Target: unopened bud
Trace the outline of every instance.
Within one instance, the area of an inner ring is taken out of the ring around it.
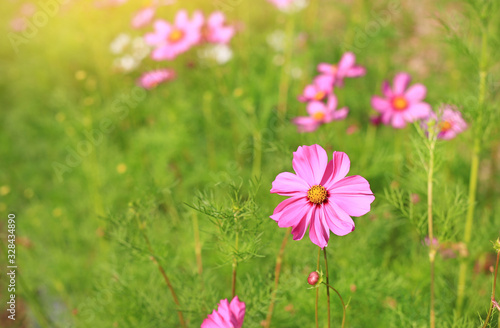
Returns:
[[[310,273],[307,280],[310,285],[314,286],[318,286],[322,281],[322,276],[318,271],[314,271]]]

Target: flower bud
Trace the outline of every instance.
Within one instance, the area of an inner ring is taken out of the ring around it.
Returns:
[[[314,286],[318,286],[322,281],[322,273],[321,275],[318,271],[314,271],[310,273],[307,280],[310,285]]]
[[[498,252],[500,252],[500,238],[496,238],[498,239],[494,242],[494,249]]]

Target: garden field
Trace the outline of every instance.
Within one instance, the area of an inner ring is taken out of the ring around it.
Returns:
[[[0,311],[0,327],[37,328],[117,327],[286,328],[500,327],[500,293],[496,280],[500,255],[500,95],[500,2],[496,0],[358,0],[149,0],[42,0],[35,2],[3,0],[0,12],[0,205]]]

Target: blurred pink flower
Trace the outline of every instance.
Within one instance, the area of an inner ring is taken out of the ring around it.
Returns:
[[[20,14],[25,17],[30,17],[34,15],[36,13],[37,9],[36,5],[34,3],[28,2],[22,5],[20,9]]]
[[[442,114],[438,117],[434,112],[431,112],[429,119],[435,119],[439,131],[437,137],[440,139],[449,140],[454,138],[460,133],[467,129],[467,124],[462,117],[461,113],[458,111],[453,109],[453,107],[449,105],[446,105],[438,111]],[[427,128],[426,123],[423,127]]]
[[[377,111],[381,113],[381,122],[387,125],[391,124],[395,128],[404,128],[408,122],[412,122],[418,119],[423,119],[429,116],[431,112],[431,106],[423,101],[426,95],[426,87],[421,84],[415,84],[409,88],[408,87],[412,77],[406,73],[400,73],[395,76],[393,83],[393,88],[391,89],[387,81],[383,82],[382,91],[385,97],[373,96],[371,100],[371,104]]]
[[[146,89],[151,89],[157,86],[158,84],[175,79],[176,75],[175,71],[171,69],[159,69],[148,72],[146,72],[138,79],[138,85]]]
[[[203,322],[201,325],[201,328],[241,328],[243,324],[245,313],[246,308],[245,303],[240,301],[236,295],[230,303],[225,299],[221,300],[218,306],[218,311],[214,310]]]
[[[346,177],[350,167],[350,160],[344,152],[334,152],[332,160],[328,162],[328,156],[325,150],[320,145],[300,146],[293,156],[293,167],[296,174],[285,172],[279,174],[273,182],[271,192],[290,197],[279,204],[270,218],[278,222],[278,227],[292,227],[293,240],[301,240],[309,226],[309,236],[312,242],[322,248],[327,246],[331,230],[336,235],[343,236],[353,231],[355,226],[351,216],[362,216],[370,211],[370,205],[375,199],[367,180],[358,175]]]
[[[20,32],[24,31],[27,27],[28,26],[27,21],[25,17],[15,17],[10,21],[10,25],[9,23],[11,29],[16,32]]]
[[[156,8],[154,7],[146,7],[136,12],[132,19],[131,24],[133,28],[138,29],[146,26],[151,23],[152,19],[153,19],[156,12]]]
[[[156,47],[152,54],[152,58],[157,61],[174,59],[176,56],[189,50],[191,47],[199,42],[201,35],[201,29],[203,22],[203,14],[200,12],[195,12],[192,19],[190,21],[186,10],[182,10],[177,13],[174,24],[171,24],[163,20],[158,20],[154,22],[155,31],[154,33],[150,33],[145,36],[145,39],[148,44]]]
[[[338,64],[320,63],[317,68],[320,73],[324,75],[330,76],[333,78],[335,86],[340,87],[344,86],[344,78],[349,77],[358,77],[366,75],[366,70],[364,67],[355,64],[355,55],[351,52],[346,52],[342,57]]]
[[[338,101],[335,95],[331,94],[328,98],[327,104],[320,101],[312,101],[308,103],[307,107],[307,111],[310,116],[304,116],[293,118],[292,122],[297,125],[299,132],[313,132],[323,124],[331,122],[335,120],[342,120],[347,116],[348,112],[347,106],[337,110]]]
[[[216,11],[209,16],[207,20],[206,24],[202,29],[202,36],[205,42],[216,43],[226,44],[230,41],[233,36],[235,32],[234,27],[225,25],[226,17],[222,12]]]
[[[314,80],[312,84],[306,86],[303,92],[303,94],[298,97],[298,100],[302,102],[315,101],[320,101],[325,99],[332,92],[333,88],[333,79],[329,76],[317,76]]]
[[[279,9],[286,9],[291,5],[293,4],[294,0],[267,0],[274,5]]]

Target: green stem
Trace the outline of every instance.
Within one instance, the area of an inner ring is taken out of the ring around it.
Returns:
[[[293,51],[294,21],[294,15],[290,16],[292,17],[287,17],[286,30],[286,40],[285,38],[286,45],[284,61],[283,66],[281,73],[279,86],[278,107],[278,117],[282,122],[285,119],[287,110],[288,90],[289,87],[290,77],[291,59]]]
[[[500,257],[500,251],[497,251],[497,256],[494,274],[493,281],[492,293],[491,297],[490,306],[487,317],[484,324],[481,328],[486,328],[491,317],[494,307],[493,303],[491,301],[495,300],[496,281],[497,279],[498,269]],[[500,314],[499,317],[500,319]]]
[[[268,328],[270,327],[276,298],[277,290],[278,290],[279,280],[281,269],[283,258],[284,251],[289,238],[290,233],[292,228],[288,228],[285,233],[278,255],[276,259],[275,276],[274,287],[273,291],[271,295],[271,302],[269,306],[267,316],[263,327]]]
[[[232,289],[231,287],[232,293],[232,297],[230,298],[234,298],[236,295],[236,287],[237,267],[238,263],[237,259],[239,236],[238,230],[236,230],[235,244],[234,249],[233,259],[232,268]],[[234,214],[235,224],[237,223],[237,217],[235,212]]]
[[[435,292],[434,288],[435,282],[435,258],[436,250],[434,245],[433,224],[433,215],[432,211],[433,205],[433,184],[434,162],[434,153],[436,141],[435,132],[432,127],[429,132],[429,137],[430,141],[429,148],[430,155],[428,171],[428,182],[427,186],[428,188],[428,200],[427,204],[428,212],[428,227],[429,243],[430,251],[429,249],[430,271],[430,327],[435,328]]]
[[[344,328],[346,319],[346,307],[342,297],[338,291],[334,288],[331,286],[327,284],[327,287],[331,288],[339,297],[340,300],[342,304],[343,309],[343,313],[342,326],[340,327]]]
[[[319,319],[318,314],[319,296],[319,288],[316,288],[316,292],[315,307],[315,318],[316,328],[319,328]],[[320,262],[321,248],[318,249],[317,266],[317,272],[319,272]]]
[[[487,74],[486,70],[487,64],[487,32],[484,26],[482,30],[481,47],[481,53],[480,64],[479,81],[478,116],[475,125],[474,142],[471,166],[469,186],[468,205],[464,234],[464,242],[466,246],[470,243],[471,237],[472,227],[475,209],[478,175],[483,127],[483,110],[486,92],[486,78]],[[458,317],[460,317],[463,305],[465,289],[467,277],[467,261],[462,258],[460,265],[459,272],[457,298],[457,303],[456,307]]]
[[[253,159],[252,176],[257,178],[260,177],[261,173],[262,153],[262,137],[261,132],[257,129],[256,129],[253,134]]]
[[[203,280],[202,278],[203,270],[201,246],[198,220],[196,211],[193,211],[193,226],[194,234],[195,248],[195,252],[198,270],[198,273],[200,277],[201,282],[201,286],[203,289]]]
[[[328,266],[327,257],[326,248],[327,247],[323,248],[325,264],[326,277],[326,281],[327,289],[326,288],[327,294],[327,303],[328,323],[328,328],[332,327],[331,326],[331,322],[330,303],[330,292],[328,288],[329,284],[329,279]]]
[[[153,250],[152,246],[148,237],[144,229],[144,225],[140,221],[136,213],[134,216],[137,222],[138,227],[142,234],[147,246],[154,263],[157,264],[158,268],[166,283],[172,295],[174,301],[178,308],[177,311],[179,317],[180,323],[183,328],[187,328],[187,326],[182,313],[179,309],[180,308],[180,304],[171,282],[162,266],[159,262],[156,255]]]
[[[202,110],[205,117],[205,121],[206,125],[205,129],[209,166],[212,170],[216,168],[216,155],[215,144],[213,134],[214,133],[213,114],[211,110],[213,96],[212,98],[212,93],[206,92],[203,96],[203,101]]]

